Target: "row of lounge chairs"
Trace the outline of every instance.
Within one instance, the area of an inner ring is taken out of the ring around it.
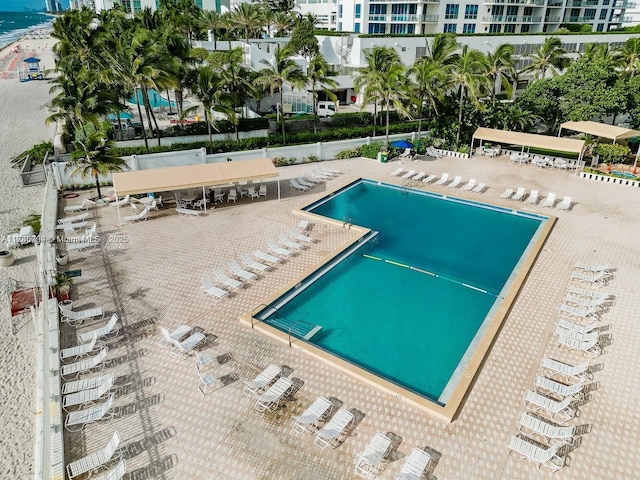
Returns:
[[[453,180],[449,180],[449,173],[444,173],[433,185],[444,186],[455,188],[459,188],[463,191],[472,191],[477,193],[481,193],[485,191],[486,187],[485,183],[476,183],[476,179],[472,178],[466,183],[462,182],[462,176],[456,176]],[[406,171],[402,168],[398,168],[389,174],[391,176],[398,177],[409,183],[414,182],[419,182],[428,184],[439,178],[434,174],[427,175],[424,171],[418,172],[412,170]]]
[[[330,180],[338,176],[341,172],[334,170],[329,170],[322,168],[317,168],[304,177],[300,176],[294,179],[289,179],[291,190],[306,191],[312,188],[316,185],[324,181]]]
[[[539,190],[533,188],[527,196],[526,187],[518,187],[516,191],[508,187],[500,196],[501,199],[507,199],[517,201],[523,201],[527,198],[527,203],[534,205],[538,204],[539,200]],[[549,192],[547,196],[541,204],[543,206],[553,208],[555,205],[557,209],[568,210],[572,207],[572,197],[566,195],[561,202],[556,205],[556,194],[553,192]]]
[[[544,357],[540,364],[539,372],[534,381],[534,390],[527,390],[523,398],[526,411],[519,416],[517,426],[520,434],[510,437],[508,444],[509,454],[520,459],[525,459],[538,463],[539,467],[548,472],[557,471],[565,465],[565,445],[577,445],[576,438],[578,430],[575,425],[564,425],[578,415],[577,404],[584,401],[587,391],[591,390],[587,382],[593,380],[593,371],[588,361],[577,364],[571,364],[549,357]],[[569,284],[564,303],[560,305],[555,331],[560,345],[595,356],[602,354],[597,324],[601,311],[613,302],[613,297],[609,293],[586,289]],[[584,272],[611,274],[612,269],[607,266],[589,265],[576,261],[572,274]]]

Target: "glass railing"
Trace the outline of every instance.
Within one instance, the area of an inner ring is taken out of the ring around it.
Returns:
[[[439,20],[439,15],[429,14],[431,15],[422,15],[421,20],[423,22],[427,23],[431,23],[438,22]]]

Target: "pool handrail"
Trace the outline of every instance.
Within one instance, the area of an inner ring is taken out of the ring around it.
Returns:
[[[256,319],[254,315],[257,309],[264,307],[273,309],[275,311],[276,317],[276,318],[280,318],[278,316],[278,308],[277,308],[270,304],[269,304],[262,303],[252,309],[251,314],[251,328],[254,329],[254,320],[256,320],[259,322],[265,322],[266,319]]]
[[[311,326],[313,331],[313,329],[318,326],[304,320],[296,320],[291,326],[288,331],[288,342],[290,347],[292,346],[291,333],[295,326],[300,323],[303,323]]]

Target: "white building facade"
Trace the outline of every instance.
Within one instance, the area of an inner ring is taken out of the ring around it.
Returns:
[[[154,11],[158,8],[159,0],[93,0],[95,11],[99,12],[103,10],[108,10],[112,8],[116,5],[120,5],[126,13],[135,14],[147,8],[148,8]],[[195,0],[196,6],[202,10],[207,10],[220,11],[221,5],[223,2],[220,0]]]

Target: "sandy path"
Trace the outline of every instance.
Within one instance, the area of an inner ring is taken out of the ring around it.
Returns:
[[[13,335],[8,294],[11,289],[11,279],[29,282],[35,279],[36,264],[34,246],[13,250],[16,260],[10,268],[0,268],[0,314],[2,318],[0,325],[0,427],[3,436],[0,445],[0,478],[28,478],[33,472],[35,409],[34,404],[35,349],[36,333],[30,317],[16,318],[19,330],[17,335]],[[3,76],[0,71],[0,155],[0,237],[18,231],[24,220],[31,213],[40,213],[42,201],[43,188],[39,186],[22,188],[18,170],[9,167],[9,159],[41,141],[51,139],[51,127],[43,125],[45,118],[51,114],[44,110],[49,98],[49,84],[45,81],[19,82],[15,74]],[[52,39],[40,40],[23,40],[19,42],[42,59],[46,68],[53,68],[54,62],[50,48]],[[0,52],[0,58],[5,56],[13,45]]]

